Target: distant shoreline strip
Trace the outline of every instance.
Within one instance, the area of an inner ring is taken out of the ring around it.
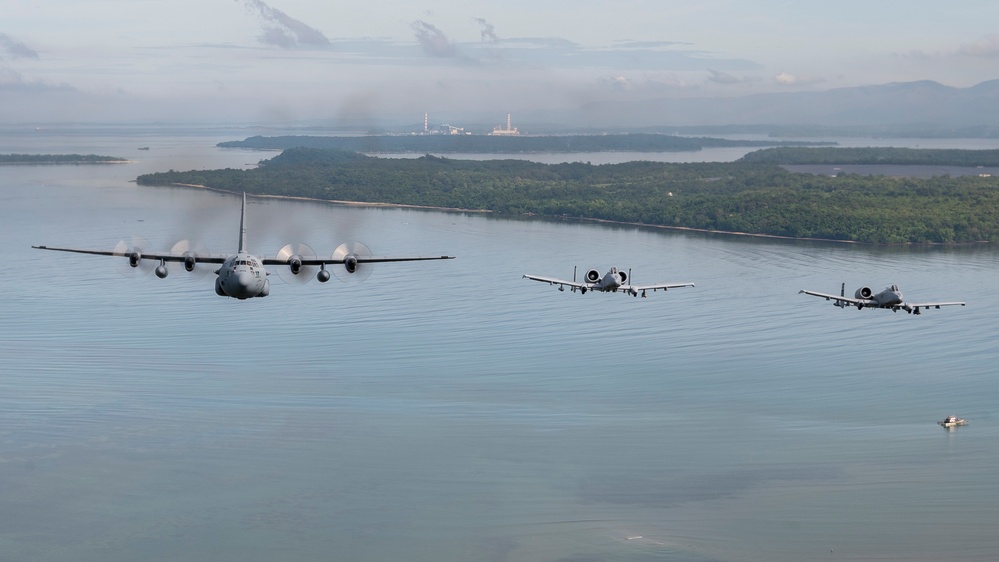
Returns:
[[[551,220],[563,219],[669,230],[772,239],[798,241],[828,242],[844,244],[863,245],[882,245],[856,241],[821,238],[795,237],[777,235],[676,226],[659,225],[636,222],[629,222],[583,217],[550,217],[529,213],[528,216]],[[251,194],[255,197],[264,198],[332,203],[346,206],[369,207],[398,208],[408,208],[420,210],[433,210],[437,211],[488,214],[494,211],[486,209],[469,209],[446,207],[374,202],[363,202],[336,200],[299,196]],[[171,186],[194,188],[221,193],[239,195],[239,193],[198,184],[172,183]],[[920,243],[919,244],[907,243],[897,245],[952,245],[950,244]],[[967,243],[973,245],[978,243]]]

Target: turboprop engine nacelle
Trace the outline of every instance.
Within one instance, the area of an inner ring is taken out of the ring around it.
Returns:
[[[585,282],[595,283],[601,279],[601,275],[599,271],[595,269],[590,269],[592,270],[587,271],[585,275]]]
[[[868,287],[860,287],[855,293],[855,298],[860,299],[869,299],[873,294],[872,290]]]

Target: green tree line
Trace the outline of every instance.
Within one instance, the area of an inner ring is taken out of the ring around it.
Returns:
[[[298,148],[290,149],[250,170],[173,171],[139,176],[138,183],[145,185],[190,184],[237,192],[334,200],[415,205],[490,211],[503,214],[582,218],[723,231],[886,244],[999,241],[999,179],[976,176],[919,178],[849,175],[834,177],[790,173],[776,164],[751,162],[672,164],[642,161],[602,165],[583,163],[543,164],[519,160],[470,161],[427,156],[411,159],[382,159],[345,151]]]
[[[908,165],[941,165],[974,167],[979,166],[999,167],[999,150],[927,149],[920,149],[889,147],[853,147],[849,148],[829,147],[816,148],[802,147],[778,147],[759,150],[745,155],[742,160],[746,162],[789,165],[800,164],[827,164],[832,165],[855,164]]]
[[[263,136],[250,137],[242,141],[225,141],[216,145],[225,148],[277,149],[304,148],[334,149],[370,153],[515,153],[628,151],[643,152],[696,151],[704,148],[745,146],[760,147],[783,145],[795,146],[829,144],[791,141],[747,141],[702,137],[691,137],[646,133],[633,134],[536,136],[449,135],[377,135],[332,137],[299,135],[267,137]]]
[[[91,164],[114,163],[126,162],[127,160],[123,158],[95,155],[91,154],[87,155],[73,154],[18,154],[0,154],[0,164]]]

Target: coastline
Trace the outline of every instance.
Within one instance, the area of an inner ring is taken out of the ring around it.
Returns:
[[[18,161],[6,162],[0,161],[0,166],[48,166],[71,165],[106,165],[129,164],[136,161],[128,160],[89,161],[82,160],[78,161],[41,161],[37,162],[25,161]]]
[[[660,225],[582,217],[548,217],[532,214],[528,216],[549,220],[557,220],[561,219],[650,228],[679,231],[794,241],[803,241],[875,246],[966,246],[988,244],[988,240],[961,244],[917,243],[891,244],[877,244],[858,241],[803,237],[794,237],[756,233],[718,230],[689,227]],[[276,199],[322,202],[348,206],[367,207],[404,208],[450,212],[489,214],[494,211],[486,209],[468,209],[447,207],[375,202],[364,202],[324,199],[300,196],[253,194],[252,197]],[[170,186],[193,188],[237,195],[240,193],[197,184],[171,183]]]
[[[494,212],[487,209],[468,209],[434,206],[375,202],[365,202],[325,199],[301,196],[258,194],[250,194],[254,197],[262,198],[305,201],[322,202],[348,206],[369,207],[385,207],[406,208],[452,212],[477,213],[487,214]],[[195,188],[221,193],[239,195],[238,192],[210,187],[198,184],[172,183],[171,186]]]

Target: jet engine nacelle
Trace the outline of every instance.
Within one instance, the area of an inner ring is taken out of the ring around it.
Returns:
[[[347,272],[353,273],[357,270],[358,262],[356,256],[347,256],[344,261],[344,266]]]
[[[288,262],[289,268],[292,274],[297,275],[301,272],[302,266],[302,262],[300,256],[295,255],[290,258]]]
[[[595,269],[590,269],[592,270],[587,271],[585,275],[585,282],[595,283],[601,279],[601,275],[599,271]]]
[[[628,279],[628,275],[624,272],[619,270],[618,274],[621,284],[626,283]]]
[[[128,256],[129,261],[129,265],[134,268],[139,266],[142,258],[141,253],[137,250],[130,252]]]
[[[860,299],[869,299],[873,294],[872,290],[868,287],[860,287],[855,293],[855,298]]]
[[[193,272],[196,266],[196,260],[195,256],[189,254],[184,257],[183,263],[184,269],[188,272]]]

